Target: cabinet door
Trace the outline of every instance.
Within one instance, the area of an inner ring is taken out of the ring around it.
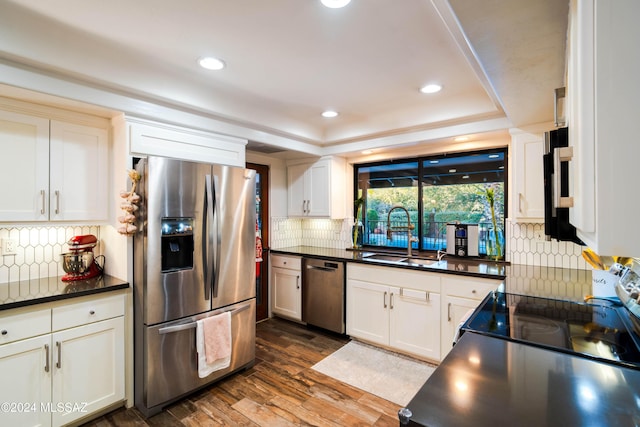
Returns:
[[[389,309],[390,291],[389,287],[372,283],[349,279],[347,286],[347,308],[346,327],[348,335],[372,342],[384,345],[389,345]]]
[[[307,215],[318,217],[327,217],[331,216],[331,202],[330,193],[331,189],[330,172],[330,160],[320,160],[312,165],[308,171],[309,191],[307,198],[309,200],[307,208]]]
[[[0,387],[0,402],[9,404],[8,411],[3,409],[0,413],[0,426],[49,426],[51,422],[51,412],[46,410],[46,405],[51,402],[51,340],[51,334],[41,336],[11,343],[0,346],[0,376],[3,386]],[[45,407],[41,407],[41,402]]]
[[[309,164],[290,165],[287,169],[288,189],[288,216],[302,216],[306,215],[308,207],[308,200],[305,198],[308,191],[305,186],[309,182],[305,182],[305,178]]]
[[[512,147],[514,155],[514,181],[515,193],[513,197],[513,217],[517,220],[529,222],[544,222],[544,181],[542,164],[543,160],[543,133],[516,132],[512,131]]]
[[[286,269],[275,267],[272,270],[272,277],[271,281],[272,287],[272,312],[299,321],[302,319],[301,277],[301,272],[297,270]]]
[[[108,176],[109,172],[108,149],[108,132],[103,129],[55,121],[51,121],[51,151],[50,192],[49,207],[51,220],[106,220],[108,216]]]
[[[58,332],[52,334],[53,350],[53,367],[52,404],[57,405],[70,405],[62,411],[55,411],[52,415],[53,426],[59,426],[85,416],[89,413],[99,410],[124,399],[124,317],[118,317],[111,319]]]
[[[420,356],[426,357],[435,360],[440,360],[440,294],[403,288],[390,287],[390,346]]]
[[[445,296],[443,302],[443,310],[441,318],[441,359],[443,359],[453,347],[453,342],[456,332],[456,330],[464,316],[471,310],[475,310],[480,303],[479,300],[470,299],[450,296]]]
[[[0,167],[0,181],[3,186],[3,194],[0,198],[0,221],[25,221],[48,220],[49,164],[49,120],[5,111],[0,111],[0,151],[2,155],[2,167]]]

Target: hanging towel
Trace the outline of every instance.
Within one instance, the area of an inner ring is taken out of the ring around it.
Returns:
[[[226,312],[221,314],[196,321],[196,342],[198,357],[198,374],[200,378],[204,378],[213,372],[230,366],[232,341],[231,336],[231,312]]]
[[[476,309],[470,309],[461,319],[457,327],[456,328],[453,339],[453,343],[454,347],[455,345],[459,339],[461,334],[461,329],[463,325],[469,318],[473,313]]]

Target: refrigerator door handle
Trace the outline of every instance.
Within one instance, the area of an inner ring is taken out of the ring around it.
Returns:
[[[212,188],[213,196],[213,204],[211,205],[213,220],[212,222],[215,228],[213,230],[213,239],[211,247],[213,250],[213,296],[214,299],[218,297],[218,290],[220,258],[220,250],[221,240],[219,222],[221,213],[218,210],[220,206],[217,202],[217,196],[219,187],[218,176],[214,175],[212,177],[213,190]]]
[[[177,332],[190,329],[195,329],[198,322],[188,322],[190,323],[185,323],[177,325],[164,327],[159,329],[158,332],[161,335],[169,333]],[[232,315],[250,308],[249,304],[230,310],[224,311],[218,314],[226,313],[227,311],[231,313]]]
[[[205,193],[203,215],[204,218],[203,223],[204,223],[202,240],[202,252],[204,272],[204,289],[205,299],[209,300],[211,297],[212,278],[213,266],[213,254],[211,250],[212,242],[211,234],[212,236],[211,228],[213,224],[213,199],[211,175],[205,175]]]

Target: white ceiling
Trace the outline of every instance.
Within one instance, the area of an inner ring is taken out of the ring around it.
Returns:
[[[443,139],[451,133],[497,131],[501,128],[552,121],[553,117],[553,88],[563,86],[568,0],[354,0],[344,9],[327,9],[317,0],[0,0],[0,59],[147,100],[179,108],[293,140],[345,151],[366,146],[415,144],[424,138]],[[228,66],[217,73],[200,69],[195,61],[206,54],[223,58]],[[443,91],[432,95],[420,94],[419,88],[430,81],[443,84]],[[341,112],[337,118],[327,120],[319,115],[325,108]],[[430,132],[445,127],[449,132]]]

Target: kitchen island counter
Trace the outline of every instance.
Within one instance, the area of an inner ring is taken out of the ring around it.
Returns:
[[[464,334],[456,345],[407,406],[412,414],[408,425],[433,427],[472,424],[476,426],[516,425],[521,426],[636,425],[640,422],[640,371],[629,369],[559,352],[541,349],[536,347],[468,332]]]
[[[107,275],[85,280],[65,282],[61,280],[62,276],[54,277],[46,277],[27,281],[17,282],[12,282],[0,284],[0,311],[44,303],[62,300],[124,289],[129,288],[129,283],[115,277]]]

